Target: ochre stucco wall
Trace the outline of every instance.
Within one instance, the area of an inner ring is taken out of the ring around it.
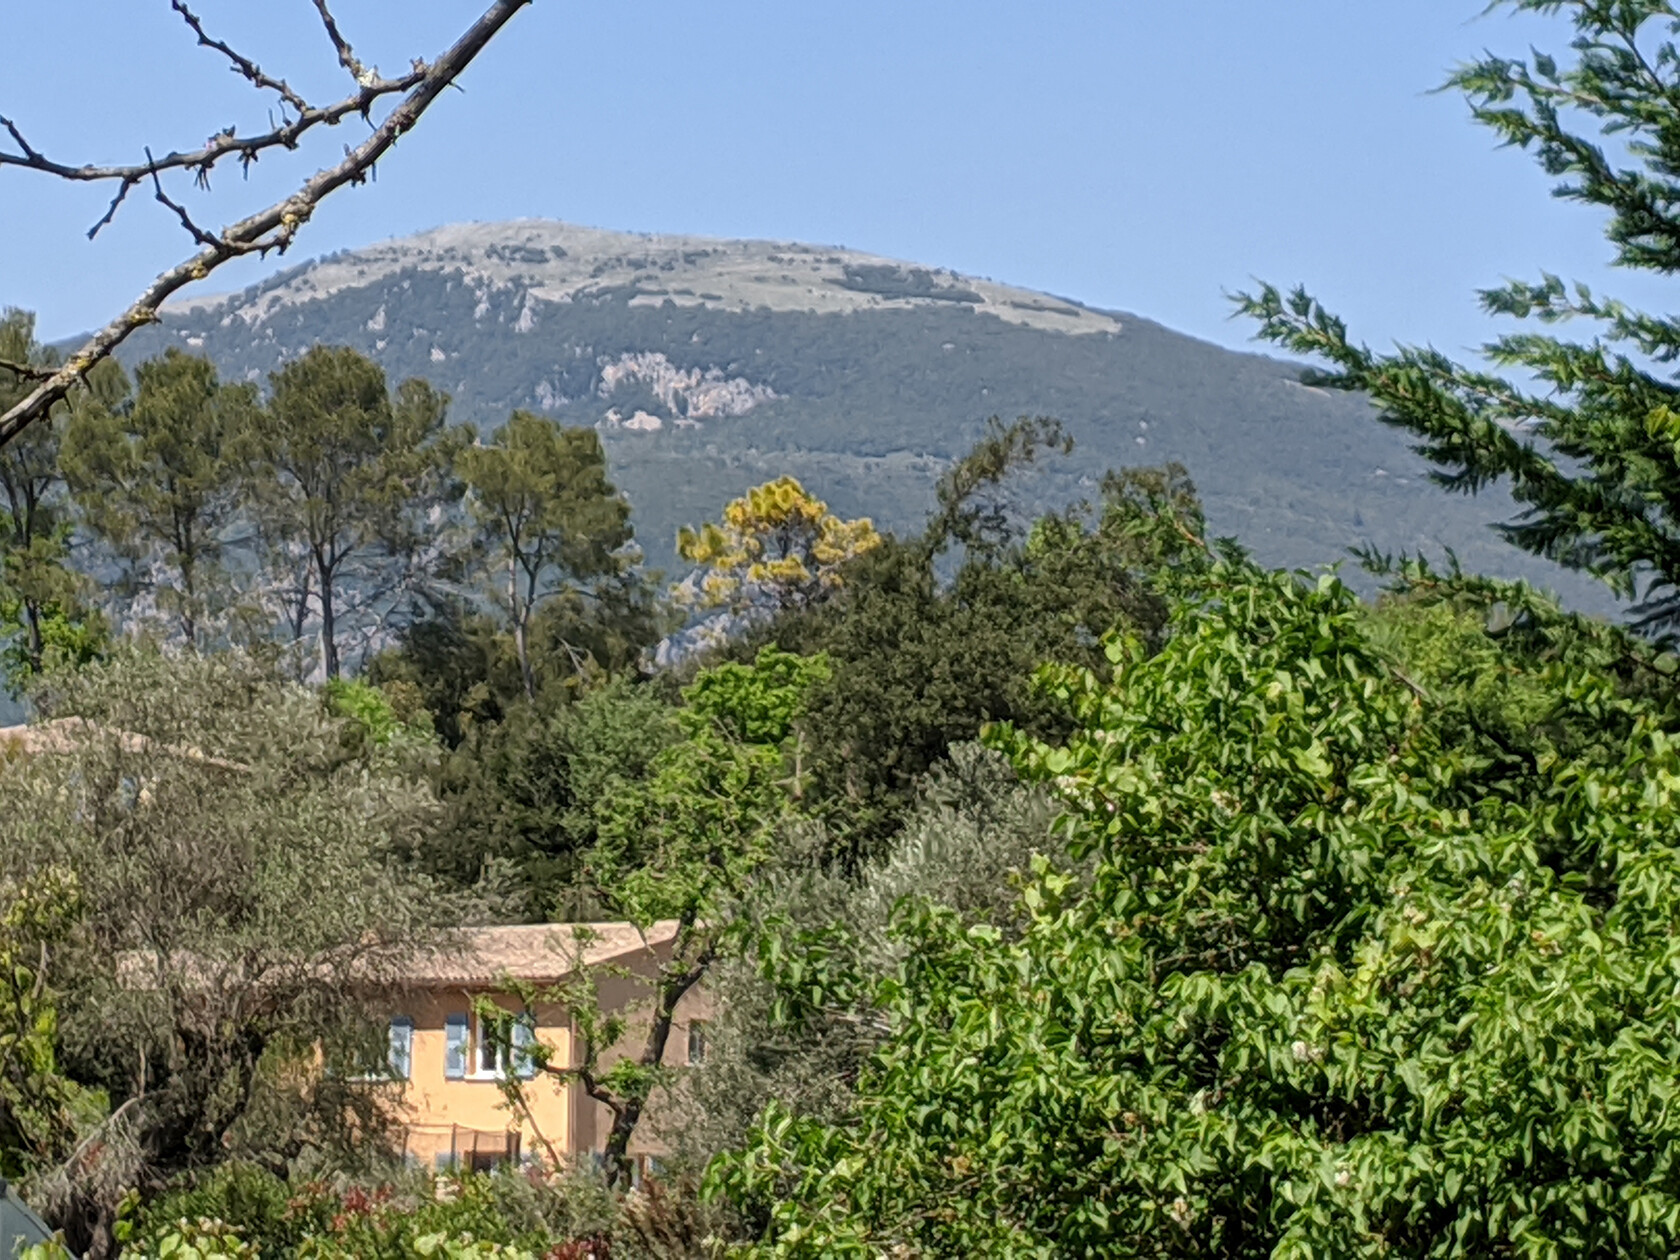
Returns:
[[[530,1122],[512,1108],[494,1078],[475,1078],[477,1046],[469,1039],[468,1052],[469,1073],[465,1079],[450,1079],[445,1076],[446,1018],[450,1015],[470,1015],[473,995],[465,990],[414,995],[402,1002],[403,1009],[392,1012],[414,1020],[411,1066],[408,1082],[391,1088],[399,1094],[398,1116],[407,1126],[406,1155],[429,1167],[458,1147],[456,1129],[485,1134],[518,1131],[522,1154],[545,1155],[545,1147]],[[563,1156],[571,1123],[570,1088],[539,1078],[525,1083],[524,1093],[537,1129]],[[571,1062],[571,1034],[564,1010],[537,1008],[535,1038],[549,1049],[550,1063],[565,1064]],[[497,996],[497,1003],[514,1012],[521,1008],[517,1000]],[[469,1029],[476,1034],[476,1025],[469,1020]]]

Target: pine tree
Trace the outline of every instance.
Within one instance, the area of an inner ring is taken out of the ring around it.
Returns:
[[[256,407],[252,386],[223,384],[209,360],[172,349],[137,368],[137,391],[120,405],[82,407],[68,428],[61,462],[84,521],[125,563],[131,590],[149,590],[186,645],[197,646],[207,618],[223,610],[229,595],[225,560],[240,505],[237,469],[229,456]]]
[[[568,428],[526,411],[516,411],[488,444],[463,449],[457,463],[468,488],[468,504],[480,531],[480,544],[490,557],[493,595],[509,621],[526,696],[535,699],[536,683],[528,640],[532,619],[541,603],[559,594],[585,589],[590,580],[617,574],[622,566],[621,550],[630,540],[629,507],[608,479],[604,452],[593,428]]]
[[[341,642],[350,632],[384,626],[442,561],[435,544],[435,517],[451,496],[450,458],[457,439],[445,427],[447,398],[419,379],[404,382],[392,397],[383,370],[351,348],[318,346],[271,375],[272,397],[243,445],[250,502],[264,540],[271,580],[281,595],[294,638],[301,638],[312,621],[317,633],[320,674],[335,679],[341,672]]]

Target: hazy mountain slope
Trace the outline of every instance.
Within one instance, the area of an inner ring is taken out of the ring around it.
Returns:
[[[306,264],[242,293],[174,307],[125,349],[129,362],[172,344],[209,353],[229,376],[258,379],[315,342],[348,343],[376,357],[395,378],[423,374],[454,397],[454,416],[490,428],[519,406],[600,427],[652,561],[669,566],[675,528],[714,513],[726,498],[767,477],[792,471],[844,513],[868,512],[886,527],[911,527],[924,516],[939,469],[973,442],[987,416],[1044,413],[1062,418],[1079,442],[1075,455],[1034,480],[1028,493],[1039,503],[1087,495],[1108,466],[1182,460],[1203,490],[1215,531],[1236,534],[1269,564],[1312,565],[1335,561],[1355,542],[1396,550],[1453,548],[1471,568],[1538,579],[1601,605],[1593,587],[1507,548],[1484,526],[1509,512],[1504,498],[1452,498],[1424,480],[1422,463],[1356,399],[1301,387],[1294,366],[1205,344],[1134,316],[1093,310],[1051,296],[837,249],[775,243],[625,235],[538,221],[451,227]]]

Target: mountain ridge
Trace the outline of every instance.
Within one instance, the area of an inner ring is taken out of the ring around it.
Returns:
[[[441,272],[456,271],[485,289],[513,284],[525,286],[535,301],[570,301],[582,294],[636,282],[643,303],[670,297],[675,303],[717,310],[750,309],[829,311],[905,308],[927,301],[977,299],[968,303],[1006,321],[1063,332],[1119,331],[1119,317],[1075,301],[941,268],[922,266],[847,248],[768,239],[740,239],[678,234],[620,232],[537,218],[504,222],[452,224],[307,261],[238,292],[189,295],[164,304],[165,315],[233,308],[252,327],[278,307],[367,286],[411,266]],[[702,260],[718,291],[659,285],[659,275],[673,272],[679,260],[691,268]],[[886,272],[925,278],[926,292],[893,292]]]

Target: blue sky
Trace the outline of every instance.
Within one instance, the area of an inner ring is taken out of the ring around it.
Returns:
[[[1255,278],[1308,283],[1369,342],[1427,341],[1457,354],[1494,330],[1475,307],[1475,288],[1546,268],[1660,306],[1653,282],[1608,274],[1598,216],[1548,197],[1548,181],[1521,152],[1499,150],[1455,95],[1431,93],[1449,67],[1486,49],[1565,48],[1568,32],[1548,20],[1479,14],[1481,0],[1215,0],[784,2],[629,0],[599,4],[535,0],[381,167],[376,184],[335,194],[286,260],[221,271],[208,288],[233,289],[299,259],[454,221],[541,216],[618,229],[768,237],[845,245],[1008,281],[1135,313],[1230,346],[1251,344],[1223,294]],[[220,126],[264,124],[270,106],[192,40],[165,0],[58,0],[11,8],[0,105],[37,147],[62,160],[120,160],[197,143]],[[82,234],[104,209],[105,193],[0,169],[0,303],[37,310],[44,336],[63,337],[102,323],[189,244],[163,209],[138,195],[95,243]],[[307,0],[200,0],[205,24],[308,92],[339,93],[340,74]],[[338,0],[334,10],[360,54],[389,70],[440,50],[482,7],[478,0]],[[218,224],[266,202],[339,151],[349,129],[300,156],[267,158],[245,183],[232,167],[190,204]]]

